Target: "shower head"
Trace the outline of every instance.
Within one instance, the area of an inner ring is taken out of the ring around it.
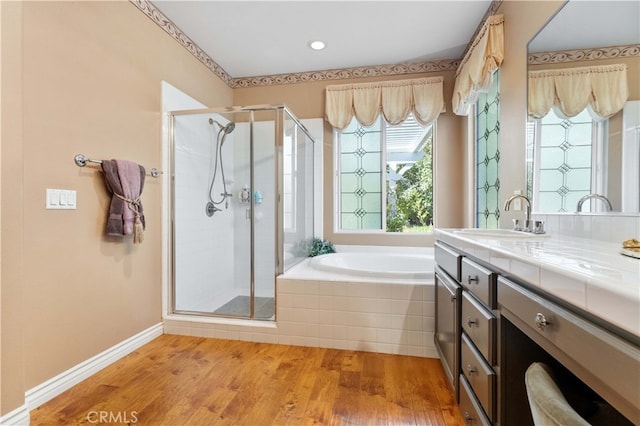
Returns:
[[[226,125],[223,125],[217,121],[212,119],[209,119],[209,123],[212,124],[217,124],[222,132],[223,130],[225,134],[228,134],[232,132],[235,128],[235,124],[233,121],[229,121]]]

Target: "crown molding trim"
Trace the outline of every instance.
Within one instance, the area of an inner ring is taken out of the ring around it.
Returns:
[[[209,56],[192,40],[183,32],[179,28],[148,0],[129,0],[134,5],[146,15],[199,60],[209,69],[220,78],[228,85],[231,86],[232,77],[218,64]]]
[[[250,87],[300,83],[332,80],[399,75],[418,73],[446,71],[455,71],[461,61],[457,60],[446,60],[422,62],[399,64],[393,64],[318,71],[270,75],[232,79],[231,87],[236,88],[246,88]]]
[[[633,45],[613,46],[609,47],[580,49],[559,51],[533,53],[528,55],[528,65],[535,65],[561,63],[605,59],[636,57],[640,56],[640,43]]]

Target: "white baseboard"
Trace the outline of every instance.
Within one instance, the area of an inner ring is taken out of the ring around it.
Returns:
[[[30,422],[29,410],[26,404],[23,404],[22,406],[6,414],[0,418],[0,425],[5,426],[28,426]]]
[[[101,353],[81,363],[35,387],[26,391],[25,396],[25,406],[27,409],[27,418],[30,411],[50,400],[63,392],[140,347],[163,334],[164,328],[163,323],[159,323],[115,345]],[[4,425],[4,417],[0,420],[0,424]]]

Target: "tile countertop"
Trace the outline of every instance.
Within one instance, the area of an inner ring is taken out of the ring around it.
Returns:
[[[532,236],[531,238],[517,238],[484,236],[468,234],[455,229],[435,229],[436,238],[496,267],[563,300],[640,337],[640,259],[630,257],[620,254],[622,241],[618,244],[559,235]]]

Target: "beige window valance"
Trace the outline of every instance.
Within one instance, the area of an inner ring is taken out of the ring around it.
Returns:
[[[345,129],[355,115],[359,122],[366,126],[372,125],[381,111],[386,121],[392,124],[399,124],[407,118],[409,112],[413,111],[416,120],[424,125],[431,123],[440,113],[445,111],[443,88],[443,77],[428,78],[342,85],[331,85],[326,87],[326,118],[332,126],[338,129]]]
[[[589,104],[592,115],[603,118],[608,118],[622,109],[629,96],[627,81],[627,64],[610,65],[536,71],[530,71],[528,81],[528,114],[534,118],[543,118],[553,106],[558,113],[566,117],[573,117],[585,109]]]
[[[492,73],[502,64],[504,56],[504,31],[503,27],[504,19],[503,15],[494,15],[487,19],[461,63],[457,70],[452,100],[453,112],[458,115],[468,115],[470,106],[475,104],[480,93],[487,92],[493,83]]]

